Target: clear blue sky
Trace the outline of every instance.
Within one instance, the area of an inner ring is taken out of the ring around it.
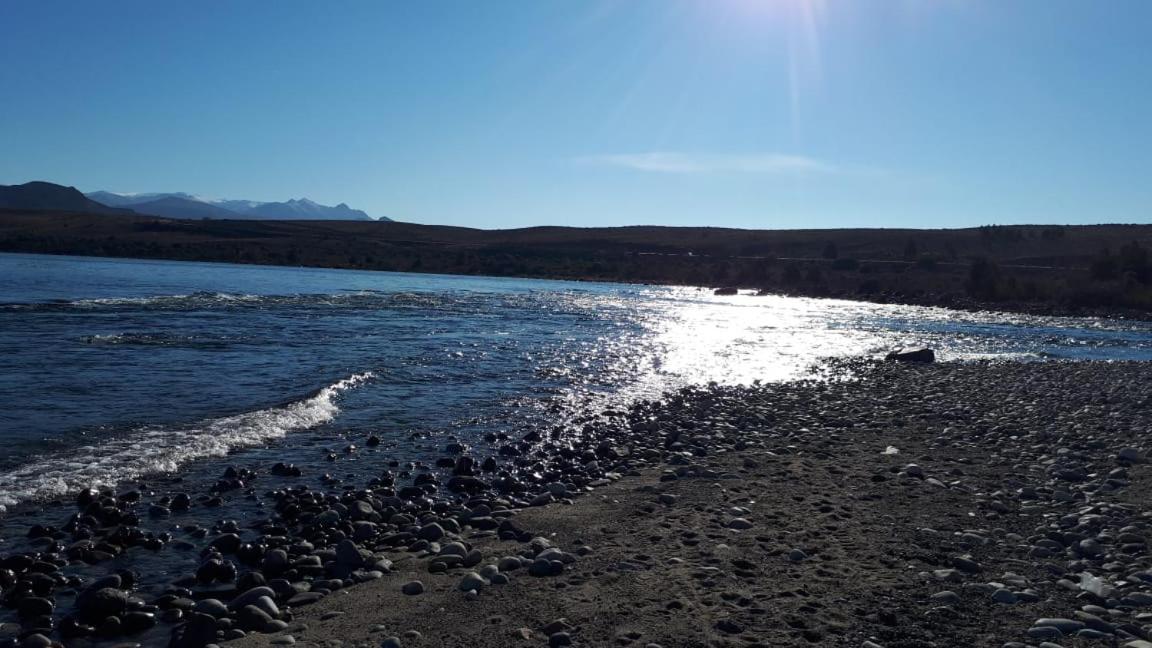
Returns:
[[[186,191],[213,197],[277,200],[303,196],[328,204],[340,202],[400,220],[474,226],[665,224],[768,228],[878,226],[944,227],[1017,222],[1152,222],[1152,2],[1145,0],[423,0],[187,2],[7,0],[0,7],[0,184],[46,179],[91,191]]]

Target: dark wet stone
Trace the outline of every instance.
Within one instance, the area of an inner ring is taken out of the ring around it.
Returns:
[[[106,587],[95,590],[87,590],[78,597],[75,605],[82,619],[89,620],[93,622],[100,622],[107,617],[121,614],[126,609],[128,597],[127,592],[110,587]]]
[[[17,608],[19,616],[23,619],[29,619],[35,617],[47,615],[52,615],[55,605],[47,599],[38,597],[26,597],[20,601]]]
[[[139,611],[125,613],[121,618],[121,625],[124,633],[133,634],[142,632],[155,626],[156,624],[155,614]]]

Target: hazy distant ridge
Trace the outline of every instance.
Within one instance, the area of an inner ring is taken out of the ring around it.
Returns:
[[[238,199],[207,199],[181,192],[161,193],[123,194],[106,191],[95,191],[85,194],[90,199],[109,206],[126,207],[141,213],[181,219],[194,218],[268,220],[373,220],[390,221],[385,217],[374,219],[362,210],[353,209],[343,203],[333,206],[322,205],[306,198],[295,199],[282,202],[266,202]]]

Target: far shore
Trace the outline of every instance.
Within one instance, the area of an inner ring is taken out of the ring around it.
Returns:
[[[0,251],[81,256],[211,262],[262,265],[700,287],[707,290],[738,289],[755,293],[1054,316],[1148,319],[1152,316],[1152,263],[1137,241],[1152,240],[1152,226],[1019,226],[962,230],[856,230],[762,231],[703,228],[628,227],[591,229],[548,227],[501,231],[393,223],[324,221],[181,221],[143,216],[121,216],[0,210]],[[1100,259],[1120,265],[1119,257],[1099,257],[1125,245],[1132,246],[1127,264],[1139,264],[1109,280]]]

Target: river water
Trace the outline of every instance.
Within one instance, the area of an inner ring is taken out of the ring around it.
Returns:
[[[1152,359],[1152,324],[1139,322],[955,312],[931,308],[756,295],[717,296],[691,288],[12,254],[0,256],[0,508],[57,497],[83,487],[137,480],[157,472],[218,471],[218,461],[292,459],[306,465],[328,460],[325,446],[368,434],[382,437],[381,458],[413,460],[450,437],[474,443],[487,434],[556,425],[690,383],[776,381],[803,377],[820,357],[881,353],[895,347],[933,346],[943,360],[989,358]]]

